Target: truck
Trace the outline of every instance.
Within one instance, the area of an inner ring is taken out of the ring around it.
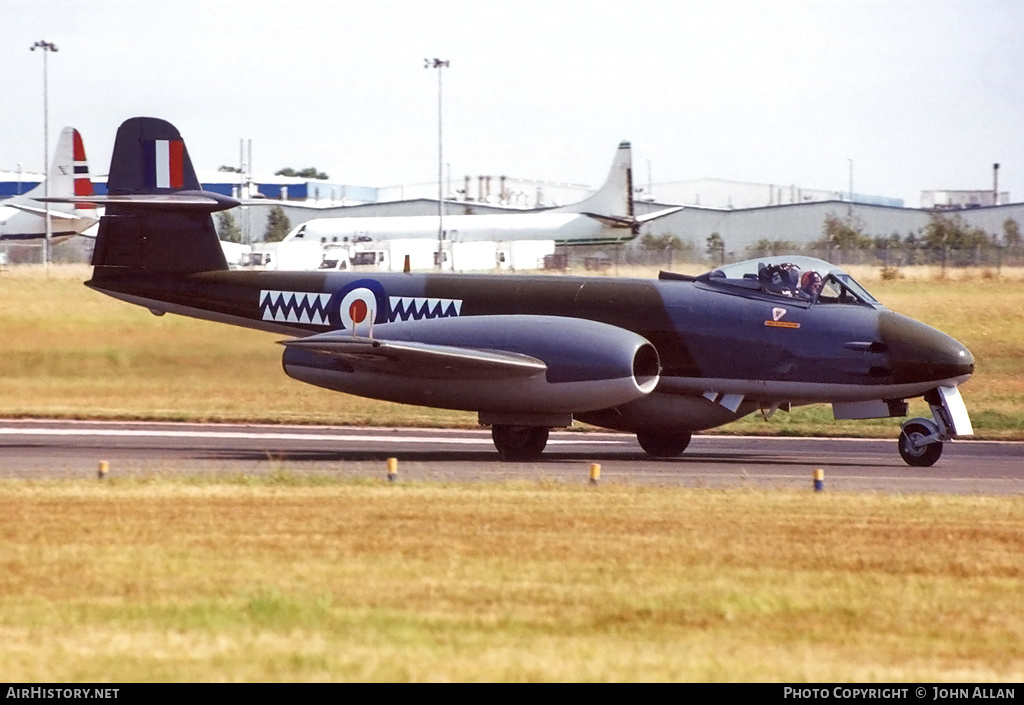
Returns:
[[[298,240],[299,241],[267,243],[255,243],[251,246],[252,252],[249,258],[249,265],[270,270],[297,271],[307,271],[319,269],[323,258],[322,250],[320,242]]]
[[[436,240],[424,238],[360,241],[352,243],[330,243],[322,245],[319,268],[334,270],[357,270],[381,272],[403,271],[408,256],[410,270],[430,270],[437,267],[438,247]],[[452,271],[530,270],[543,268],[545,256],[555,252],[555,240],[537,241],[474,241],[441,243],[442,269]]]

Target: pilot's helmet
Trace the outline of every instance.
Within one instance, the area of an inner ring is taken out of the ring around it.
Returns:
[[[802,275],[800,282],[800,289],[807,295],[812,297],[818,294],[821,290],[823,281],[821,275],[817,272],[813,270],[809,270]]]

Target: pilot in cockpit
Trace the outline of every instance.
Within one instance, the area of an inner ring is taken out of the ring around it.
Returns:
[[[800,281],[799,296],[812,300],[816,299],[822,288],[823,284],[823,280],[820,274],[813,270],[807,270],[801,277]]]

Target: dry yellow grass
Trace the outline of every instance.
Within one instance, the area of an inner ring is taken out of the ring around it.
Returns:
[[[516,484],[460,485],[343,483],[278,475],[270,480],[82,483],[0,483],[0,671],[10,681],[408,680],[413,681],[1019,681],[1024,675],[1024,618],[1017,603],[1024,570],[1024,499],[983,497],[923,497]]]

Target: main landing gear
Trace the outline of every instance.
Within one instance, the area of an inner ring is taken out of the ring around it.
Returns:
[[[664,458],[678,456],[686,449],[691,439],[691,432],[685,431],[657,429],[653,430],[640,430],[636,434],[638,442],[645,452],[654,457]]]
[[[506,425],[493,425],[491,430],[493,442],[502,460],[518,462],[535,460],[540,457],[546,445],[549,434],[549,428],[544,426]]]
[[[492,425],[491,432],[493,442],[503,461],[519,462],[536,460],[540,457],[546,445],[549,435],[549,428],[542,426],[510,425]],[[686,449],[691,439],[691,432],[685,431],[660,429],[654,430],[637,431],[637,439],[642,448],[653,457],[665,458],[678,456]]]

